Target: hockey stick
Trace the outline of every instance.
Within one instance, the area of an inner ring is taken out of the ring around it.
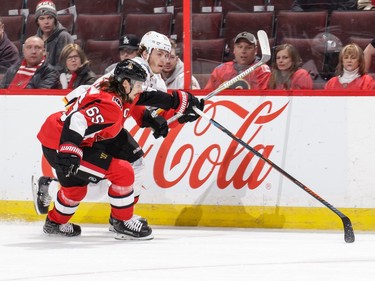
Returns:
[[[289,174],[270,160],[264,156],[248,144],[241,139],[237,137],[232,133],[220,124],[213,119],[208,116],[200,110],[196,108],[194,109],[199,115],[205,119],[210,123],[225,133],[234,140],[267,163],[273,168],[275,169],[294,183],[299,187],[316,199],[341,218],[343,224],[344,230],[344,239],[346,243],[351,243],[355,241],[355,237],[353,229],[352,224],[349,218],[317,194],[305,185]]]
[[[218,88],[211,92],[205,97],[204,96],[203,100],[207,100],[211,98],[220,92],[228,88],[232,85],[258,68],[269,61],[271,57],[271,53],[270,48],[268,37],[266,32],[262,30],[258,30],[257,35],[262,54],[262,56],[259,62],[245,70],[245,71],[239,74],[228,81],[225,82],[221,84]],[[175,115],[166,121],[168,125],[178,119],[183,114],[177,114]]]

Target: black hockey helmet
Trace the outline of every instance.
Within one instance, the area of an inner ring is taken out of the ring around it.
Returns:
[[[126,79],[131,83],[132,81],[136,81],[145,82],[146,80],[147,75],[145,70],[143,69],[141,65],[134,61],[130,59],[125,59],[117,64],[115,69],[114,72],[114,79],[118,82],[122,84],[125,79]]]

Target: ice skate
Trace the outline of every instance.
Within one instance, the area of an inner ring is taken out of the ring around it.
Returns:
[[[81,233],[81,228],[79,225],[71,224],[73,223],[60,224],[53,222],[47,217],[45,223],[43,227],[43,232],[50,235],[63,236],[70,237],[79,236]]]
[[[152,230],[148,225],[140,220],[134,219],[136,218],[132,218],[129,220],[123,221],[112,218],[112,223],[114,231],[114,238],[120,240],[148,240],[153,239]]]
[[[141,222],[147,226],[148,226],[148,222],[147,219],[135,214],[134,214],[132,218],[133,219],[139,220]],[[109,231],[114,232],[115,232],[113,225],[113,219],[111,216],[109,219],[109,225],[110,223],[109,230]]]
[[[39,215],[46,214],[48,213],[49,206],[52,200],[52,198],[49,194],[48,189],[49,189],[49,185],[54,179],[47,177],[43,176],[39,178],[32,176],[32,190],[34,202],[34,206],[35,210]]]

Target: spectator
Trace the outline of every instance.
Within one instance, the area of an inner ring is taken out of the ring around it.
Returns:
[[[366,72],[369,72],[371,67],[372,61],[373,56],[375,56],[375,37],[366,47],[364,51],[365,69]]]
[[[89,62],[84,52],[78,44],[71,43],[65,46],[62,51],[60,55],[60,64],[62,68],[60,72],[60,82],[63,89],[74,89],[81,85],[90,85],[94,83],[96,79],[96,74],[91,70],[89,66]]]
[[[365,72],[365,64],[363,51],[356,43],[352,43],[345,46],[341,51],[339,55],[339,62],[336,69],[336,76],[331,78],[325,85],[325,89],[337,89],[366,90],[370,90],[374,89],[374,82],[372,77]]]
[[[35,15],[36,23],[38,26],[37,34],[44,42],[46,47],[47,55],[47,62],[54,66],[57,66],[59,62],[59,57],[62,50],[66,45],[74,42],[73,38],[67,30],[60,23],[57,18],[57,13],[55,4],[51,1],[40,1],[36,8]]]
[[[271,89],[283,89],[287,90],[296,89],[312,89],[313,83],[309,73],[304,69],[300,67],[302,61],[298,51],[293,45],[289,44],[283,44],[276,47],[275,52],[274,60],[272,64],[271,77],[270,76],[269,87]]]
[[[22,61],[14,65],[8,69],[3,78],[0,88],[17,89],[22,89],[26,88],[31,89],[56,89],[60,87],[59,80],[59,74],[57,70],[45,60],[45,47],[42,39],[36,36],[32,36],[27,38],[23,46],[23,53],[24,57]]]
[[[2,19],[0,16],[0,73],[4,73],[11,66],[15,64],[20,61],[20,56],[18,48],[9,40],[5,31],[4,30],[4,22],[3,24]]]
[[[228,81],[259,61],[256,56],[257,54],[257,41],[254,35],[248,32],[241,32],[234,38],[234,47],[233,52],[234,56],[234,60],[229,62],[224,63],[216,67],[213,71],[204,89],[213,90],[220,86],[224,82]],[[266,89],[269,78],[271,73],[268,65],[263,65],[252,72],[241,80],[232,85],[230,88],[235,89]]]
[[[139,39],[136,35],[132,34],[127,34],[123,36],[122,36],[119,41],[119,53],[120,61],[122,61],[126,59],[130,59],[134,58],[137,54],[137,49],[138,51],[140,41]],[[115,69],[115,68],[117,64],[116,62],[105,69],[105,73],[108,73]]]
[[[163,68],[161,75],[165,82],[168,89],[181,89],[185,88],[184,85],[184,64],[180,58],[180,48],[178,48],[176,42],[170,38],[171,46],[171,50],[169,58]],[[194,76],[192,76],[192,81],[191,89],[200,89],[200,85]]]

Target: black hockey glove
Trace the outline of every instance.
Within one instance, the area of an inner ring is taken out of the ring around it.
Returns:
[[[142,123],[141,127],[151,127],[154,131],[153,135],[156,139],[160,137],[161,136],[165,138],[167,136],[169,129],[167,122],[164,118],[160,116],[154,111],[145,110],[145,112],[142,119]]]
[[[63,173],[65,177],[69,177],[71,175],[75,175],[77,172],[80,165],[80,162],[83,156],[83,152],[82,152],[81,148],[80,148],[74,144],[70,143],[65,143],[59,146],[56,162],[58,170]]]
[[[176,110],[176,113],[180,113],[184,115],[178,119],[179,123],[181,123],[192,122],[196,120],[201,116],[195,112],[193,108],[193,106],[195,106],[199,109],[203,111],[204,107],[204,100],[202,99],[200,100],[190,93],[185,91],[177,90],[179,91],[173,91],[173,95],[177,100],[177,97],[179,101],[179,105]]]

